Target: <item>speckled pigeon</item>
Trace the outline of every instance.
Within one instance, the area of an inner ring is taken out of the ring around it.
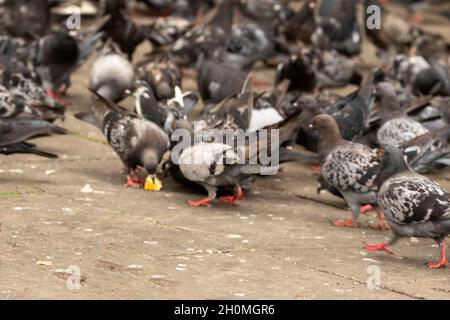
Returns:
[[[318,130],[320,136],[318,147],[319,158],[321,166],[321,172],[326,181],[339,191],[346,201],[352,212],[352,218],[342,221],[334,221],[333,224],[337,226],[356,227],[355,221],[358,217],[360,213],[360,208],[362,204],[369,204],[376,205],[376,186],[374,182],[379,169],[379,162],[376,157],[376,151],[365,145],[345,140],[341,136],[339,128],[336,122],[332,116],[323,114],[315,117],[313,122],[310,127],[313,130]],[[383,228],[380,211],[378,213],[378,227]]]
[[[410,140],[428,132],[428,129],[420,123],[407,116],[404,109],[400,105],[398,101],[395,89],[392,84],[386,82],[382,82],[377,85],[376,94],[380,100],[381,116],[381,122],[382,124],[377,133],[377,137],[379,145],[391,145],[398,146]]]
[[[392,234],[389,242],[376,245],[365,245],[368,251],[382,250],[391,253],[387,246],[393,245],[400,237],[412,237],[431,238],[437,242],[440,248],[441,258],[438,263],[428,263],[428,268],[439,268],[447,266],[445,237],[450,233],[450,194],[439,185],[428,178],[411,171],[406,164],[400,150],[392,146],[386,146],[379,149],[376,157],[381,158],[380,172],[376,180],[379,187],[377,199],[391,228]]]
[[[156,176],[157,169],[162,157],[169,147],[169,139],[167,134],[153,122],[140,118],[135,114],[127,111],[121,107],[114,104],[92,91],[93,109],[98,124],[101,124],[102,130],[108,142],[120,158],[125,166],[127,173],[127,186],[135,188],[139,188],[144,182],[137,173],[138,166],[143,167],[149,175],[145,181],[146,185],[150,183],[154,185],[162,185]]]

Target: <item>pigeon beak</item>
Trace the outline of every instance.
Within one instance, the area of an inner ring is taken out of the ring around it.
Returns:
[[[375,157],[376,160],[381,160],[384,156],[386,152],[385,151],[383,148],[378,148],[376,151],[377,153]]]
[[[160,191],[162,187],[162,182],[154,175],[150,175],[146,178],[145,182],[144,189],[148,191]]]

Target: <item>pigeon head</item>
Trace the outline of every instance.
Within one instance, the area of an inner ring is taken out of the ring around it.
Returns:
[[[162,187],[162,183],[156,175],[157,170],[159,163],[159,158],[157,152],[150,148],[142,151],[141,159],[142,163],[148,174],[148,175],[145,181],[144,189],[152,191],[159,191]]]
[[[405,157],[399,148],[391,145],[386,145],[377,149],[377,153],[376,157],[380,162],[380,171],[375,181],[375,182],[379,187],[388,179],[393,176],[397,174],[405,171],[409,171],[409,168],[405,161]]]
[[[321,136],[324,135],[340,136],[340,130],[335,120],[331,115],[325,114],[320,114],[314,118],[312,124],[309,125],[310,130],[317,130]]]
[[[312,124],[310,124],[309,129],[315,131],[319,133],[319,139],[318,148],[319,158],[321,159],[329,154],[336,146],[342,142],[342,138],[339,127],[334,118],[327,114],[322,114],[315,117]]]

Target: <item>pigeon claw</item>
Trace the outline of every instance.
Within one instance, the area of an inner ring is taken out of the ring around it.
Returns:
[[[52,90],[53,89],[49,89],[51,88],[47,89],[47,95],[54,100],[64,106],[67,106],[68,104],[68,102],[62,99],[59,94]]]
[[[142,185],[142,183],[140,183],[134,180],[132,177],[128,176],[127,177],[127,184],[126,182],[125,187],[138,188],[140,188]]]
[[[382,222],[378,221],[380,222],[376,222],[378,223],[374,225],[370,225],[370,228],[376,230],[390,230],[390,227],[381,221]]]
[[[352,218],[348,218],[350,219],[343,220],[339,220],[331,221],[331,222],[334,226],[341,227],[346,227],[355,228],[359,227],[355,224],[354,223]]]
[[[237,186],[234,191],[234,195],[232,196],[223,196],[219,198],[220,201],[226,204],[231,205],[239,205],[240,201],[244,198],[244,194],[240,186]]]
[[[188,200],[187,203],[189,206],[196,207],[210,207],[212,206],[210,202],[213,200],[208,197],[207,197],[197,201]]]
[[[383,243],[374,245],[366,244],[366,250],[370,252],[373,251],[385,251],[385,252],[393,255],[394,253],[388,249],[388,247],[386,243]]]
[[[240,199],[238,197],[234,196],[223,196],[219,198],[220,201],[226,204],[231,205],[239,205]]]
[[[380,208],[379,210],[378,208],[377,213],[377,224],[369,227],[373,228],[371,229],[382,230],[388,230],[390,229],[388,225],[386,225],[385,221],[384,223],[383,214]]]
[[[368,204],[363,206],[360,209],[360,213],[364,213],[363,214],[370,212],[374,210],[374,207],[372,205]]]
[[[310,167],[313,173],[321,173],[321,168],[320,164],[312,164],[314,165],[310,165],[312,166]]]
[[[437,263],[428,262],[428,268],[433,269],[446,268],[447,264],[448,266],[448,261],[445,259]]]

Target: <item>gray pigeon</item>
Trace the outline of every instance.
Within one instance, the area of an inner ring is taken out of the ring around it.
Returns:
[[[84,62],[85,62],[94,49],[97,42],[103,36],[102,32],[93,32],[89,34],[81,41],[71,36],[68,32],[58,31],[47,35],[34,42],[30,49],[30,57],[34,67],[44,87],[49,95],[60,103],[65,104],[58,92],[65,92],[71,84],[70,78],[72,73]]]
[[[197,61],[197,85],[203,101],[206,103],[216,103],[237,93],[241,90],[247,75],[247,72],[243,71],[238,65],[223,61],[220,61],[220,58],[206,58],[202,54]]]
[[[162,128],[169,134],[172,130],[175,122],[180,119],[186,119],[191,113],[193,109],[199,100],[198,94],[191,92],[187,92],[183,93],[178,85],[174,89],[175,96],[168,100],[162,101],[158,101],[152,87],[147,82],[138,80],[134,84],[133,96],[135,97],[135,112],[142,117],[153,122]]]
[[[352,218],[341,221],[333,221],[332,223],[337,226],[356,227],[355,221],[359,217],[361,205],[366,204],[376,205],[376,186],[374,182],[379,170],[379,162],[376,157],[376,151],[365,145],[345,140],[342,137],[338,125],[332,116],[325,114],[315,116],[310,128],[319,132],[318,154],[321,167],[321,172],[325,180],[341,193],[343,197],[352,211]],[[382,216],[380,211],[378,211],[378,223],[377,227],[383,229]]]
[[[382,82],[377,85],[376,94],[378,99],[380,99],[381,119],[382,124],[377,133],[377,137],[379,145],[393,145],[397,147],[406,142],[428,132],[428,129],[423,125],[407,116],[405,110],[400,105],[398,101],[394,86],[391,84],[386,82]]]
[[[134,71],[132,66],[128,59],[121,54],[115,52],[113,48],[105,47],[102,54],[95,60],[90,72],[90,88],[95,91],[100,95],[114,102],[120,101],[125,96],[125,91],[131,89],[134,81]]]
[[[150,85],[158,100],[164,100],[172,98],[175,94],[175,86],[181,87],[181,72],[178,66],[174,63],[169,55],[160,55],[149,61],[144,61],[138,64],[137,69],[137,75],[138,79],[146,81]]]
[[[432,238],[438,243],[441,253],[440,263],[428,263],[428,268],[439,268],[447,266],[445,237],[450,233],[450,194],[436,183],[426,177],[413,172],[408,167],[400,150],[391,145],[378,149],[377,158],[381,158],[380,172],[376,181],[379,187],[377,198],[392,231],[392,236],[388,242],[375,245],[365,245],[368,251],[382,250],[391,253],[388,248],[396,242],[400,237],[411,237]]]
[[[96,124],[101,124],[102,131],[110,145],[122,161],[125,166],[127,173],[127,186],[135,188],[141,187],[144,183],[147,190],[159,190],[162,184],[156,176],[158,166],[164,154],[167,150],[169,146],[169,138],[167,134],[153,122],[143,119],[121,107],[104,98],[92,91],[93,109],[96,119]],[[144,182],[137,173],[138,167],[142,167],[147,171],[148,176]]]
[[[270,130],[266,136],[256,133],[245,144],[234,144],[240,139],[235,134],[233,142],[229,143],[226,136],[222,136],[223,140],[210,140],[209,133],[206,127],[199,130],[207,137],[182,150],[177,162],[184,178],[200,185],[208,192],[208,196],[198,201],[188,201],[189,206],[211,206],[211,202],[216,198],[218,188],[227,187],[234,187],[234,195],[220,197],[221,201],[227,204],[236,205],[243,199],[245,190],[250,190],[254,180],[259,175],[275,174],[281,161],[283,149],[280,147],[283,143],[296,136],[299,128],[298,112],[281,123],[265,129],[279,129],[278,143],[273,151],[272,143],[276,143]],[[260,161],[270,153],[269,160],[274,160],[278,154],[279,163],[271,161],[266,162]],[[298,160],[304,156],[300,154],[298,159],[294,154],[293,157],[284,161],[293,161]],[[249,104],[254,98],[250,97]],[[231,130],[232,134],[237,131]]]
[[[57,134],[65,134],[67,130],[49,123],[47,121],[34,119],[0,119],[0,154],[7,155],[19,153],[27,153],[49,158],[57,158],[57,155],[39,150],[35,145],[26,141],[38,136],[49,135],[56,133]]]

